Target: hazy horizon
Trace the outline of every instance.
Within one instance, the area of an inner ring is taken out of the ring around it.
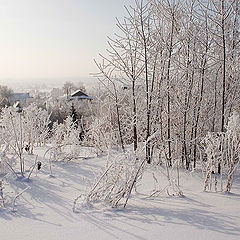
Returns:
[[[134,0],[104,0],[100,1],[92,0],[87,1],[79,0],[50,0],[0,0],[0,32],[1,36],[0,41],[0,84],[11,85],[21,84],[29,82],[38,84],[41,81],[49,83],[58,81],[57,79],[71,80],[72,79],[82,79],[86,85],[93,80],[89,74],[97,71],[93,59],[98,57],[98,54],[104,52],[107,46],[107,36],[112,36],[117,30],[115,17],[122,18],[126,15],[124,5],[130,6]]]
[[[81,83],[88,90],[93,89],[98,85],[98,81],[93,77],[67,77],[63,78],[34,78],[10,79],[0,79],[0,85],[7,86],[15,91],[21,91],[19,92],[29,89],[44,89],[61,88],[64,84],[66,82],[72,82],[76,84]]]

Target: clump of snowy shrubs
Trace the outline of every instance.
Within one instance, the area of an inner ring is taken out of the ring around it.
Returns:
[[[98,203],[104,203],[114,208],[121,206],[126,207],[133,190],[136,190],[138,185],[141,181],[144,173],[147,168],[152,166],[147,163],[145,152],[146,144],[159,136],[157,131],[156,133],[149,137],[147,141],[144,143],[135,151],[127,149],[123,152],[116,154],[112,156],[109,150],[108,160],[105,168],[102,172],[98,177],[92,187],[85,193],[80,194],[74,201],[73,209],[75,212],[78,207],[78,204],[85,206],[91,206]],[[167,159],[166,160],[166,168],[162,169],[167,172],[163,174],[167,177],[168,185],[162,189],[155,189],[151,195],[152,196],[157,196],[161,192],[166,191],[170,196],[170,190],[172,193],[171,195],[175,195],[182,196],[183,194],[175,180],[171,175],[168,168]],[[154,175],[154,182],[156,179]],[[158,168],[162,168],[159,165]]]
[[[47,153],[50,153],[50,160],[69,161],[79,157],[80,151],[79,147],[80,143],[80,135],[82,131],[81,127],[78,127],[77,121],[73,121],[73,118],[69,116],[63,122],[59,124],[55,122],[52,127],[51,132],[49,127],[50,121],[50,115],[45,109],[39,108],[36,104],[32,104],[18,112],[18,109],[14,107],[9,107],[3,108],[0,117],[0,147],[1,151],[0,162],[0,172],[12,171],[16,174],[18,171],[23,177],[27,168],[25,162],[25,154],[34,154],[34,147],[46,145],[47,142],[50,146]],[[29,164],[36,166],[35,162]],[[15,170],[19,167],[19,170]]]

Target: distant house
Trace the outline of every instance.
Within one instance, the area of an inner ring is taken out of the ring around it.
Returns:
[[[72,100],[80,100],[84,99],[88,100],[92,100],[94,99],[90,96],[89,96],[81,91],[82,90],[78,90],[73,93],[71,95],[69,99]]]
[[[30,95],[30,93],[14,93],[11,98],[10,103],[12,105],[17,102],[22,103],[26,103],[27,99],[31,98]]]

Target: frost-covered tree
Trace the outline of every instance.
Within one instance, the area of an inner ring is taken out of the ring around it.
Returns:
[[[36,105],[32,104],[20,112],[18,112],[16,108],[12,107],[7,107],[2,110],[0,117],[0,135],[1,139],[0,143],[1,147],[5,149],[5,155],[7,158],[7,154],[12,154],[16,156],[19,162],[21,175],[23,175],[25,170],[24,158],[23,153],[26,148],[32,154],[35,146],[44,144],[48,136],[49,115],[46,110],[40,109]]]
[[[13,94],[13,90],[9,88],[6,86],[1,86],[0,84],[0,106],[1,108],[5,106],[9,106],[10,105],[10,101]]]
[[[33,152],[33,148],[35,145],[40,146],[44,144],[45,144],[47,138],[48,138],[49,131],[49,127],[50,119],[49,121],[50,116],[46,110],[39,108],[38,108],[36,104],[32,104],[25,108],[24,109],[23,115],[23,119],[25,126],[28,126],[25,131],[26,137],[28,140],[28,145],[30,149],[31,154]]]

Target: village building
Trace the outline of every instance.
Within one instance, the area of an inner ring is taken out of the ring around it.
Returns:
[[[80,100],[84,99],[89,100],[93,100],[93,97],[90,96],[84,93],[80,90],[78,90],[76,91],[70,95],[69,100]]]

